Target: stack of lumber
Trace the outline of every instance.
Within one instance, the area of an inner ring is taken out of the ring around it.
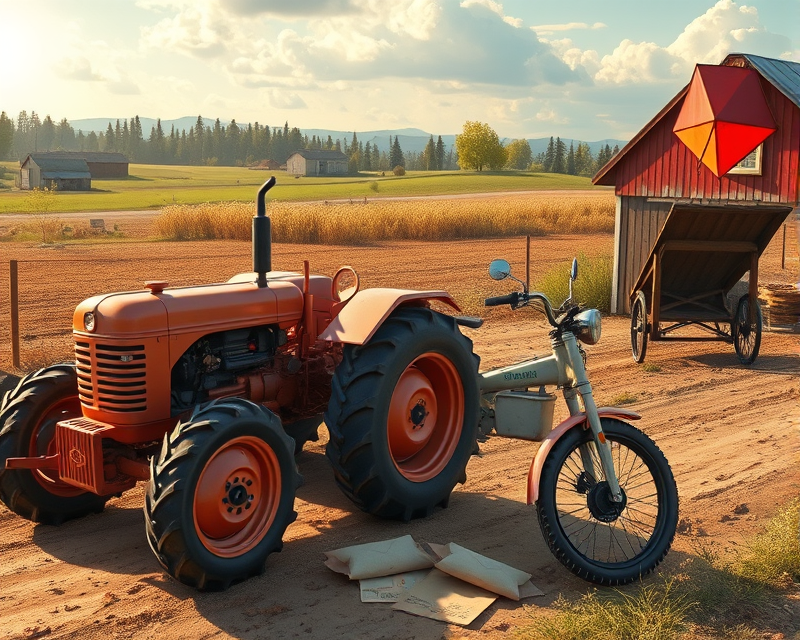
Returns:
[[[759,287],[759,299],[768,305],[770,314],[770,322],[773,324],[787,324],[792,325],[800,322],[800,291],[796,285],[790,284],[769,284]]]

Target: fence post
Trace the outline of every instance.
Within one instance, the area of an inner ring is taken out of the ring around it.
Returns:
[[[530,289],[530,246],[531,236],[527,234],[526,249],[526,286],[528,292]]]
[[[19,369],[20,365],[19,323],[18,274],[18,264],[17,260],[10,260],[10,296],[11,316],[10,320],[11,330],[12,367]]]

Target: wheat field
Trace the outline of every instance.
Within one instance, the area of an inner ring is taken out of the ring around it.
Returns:
[[[388,200],[291,203],[275,202],[268,203],[268,214],[271,218],[273,239],[277,242],[343,245],[357,245],[390,240],[434,240],[469,239],[508,236],[612,232],[614,227],[614,197],[611,192],[567,194],[514,195],[479,198],[428,200]],[[252,218],[256,210],[252,203],[227,202],[195,205],[173,205],[165,207],[154,223],[156,232],[162,238],[177,240],[197,240],[220,239],[250,240]]]

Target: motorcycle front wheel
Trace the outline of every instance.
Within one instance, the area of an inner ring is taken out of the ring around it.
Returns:
[[[673,540],[678,520],[678,496],[674,478],[666,458],[651,439],[631,425],[611,418],[601,418],[602,428],[611,449],[616,474],[623,494],[621,503],[613,501],[590,430],[579,426],[566,433],[552,448],[542,468],[537,506],[540,527],[550,549],[557,559],[579,577],[601,585],[619,585],[629,583],[650,573],[665,557]]]

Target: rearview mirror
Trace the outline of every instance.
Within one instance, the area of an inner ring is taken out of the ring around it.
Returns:
[[[510,275],[510,266],[507,260],[501,259],[495,259],[490,263],[489,272],[490,277],[495,280],[502,280]]]
[[[570,276],[573,281],[577,279],[578,273],[578,263],[576,258],[573,258],[571,269]]]

